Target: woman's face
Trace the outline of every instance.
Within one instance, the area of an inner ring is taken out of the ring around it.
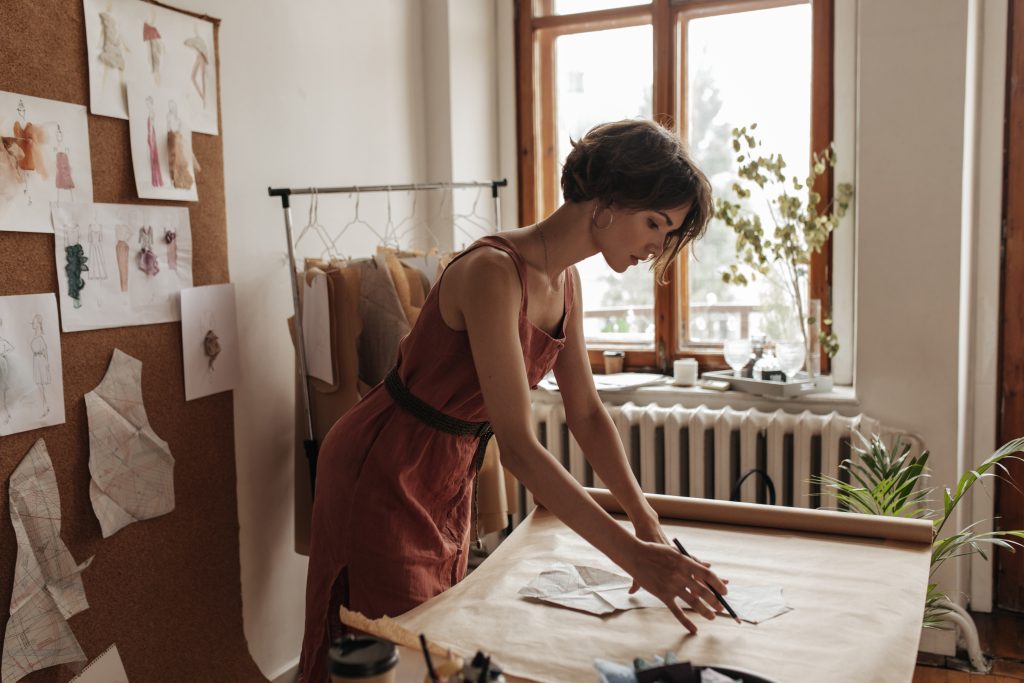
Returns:
[[[601,252],[609,266],[617,273],[621,273],[630,267],[661,254],[668,233],[679,228],[691,207],[687,204],[672,210],[634,210],[618,208],[613,205],[611,209],[614,215],[611,225],[606,229],[594,228],[595,237]],[[598,225],[606,225],[609,219],[608,210],[598,210],[596,218]]]

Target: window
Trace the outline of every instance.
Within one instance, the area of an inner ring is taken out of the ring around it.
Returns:
[[[831,0],[657,0],[643,4],[621,0],[525,0],[518,5],[518,74],[520,165],[520,214],[524,224],[534,222],[560,205],[560,164],[569,152],[569,138],[579,138],[595,123],[638,116],[673,122],[717,192],[728,191],[735,167],[730,130],[756,121],[767,151],[782,153],[790,171],[805,176],[811,148],[822,149],[831,138]],[[651,271],[635,267],[620,275],[610,272],[600,254],[580,264],[585,332],[593,366],[601,366],[601,351],[611,347],[626,350],[626,367],[668,369],[674,357],[697,356],[704,368],[725,367],[720,345],[727,337],[763,333],[776,336],[785,295],[768,281],[745,287],[724,285],[719,271],[734,260],[734,240],[730,229],[713,221],[706,236],[672,268],[667,286],[656,286]],[[829,253],[827,249],[812,261],[807,288],[827,311]],[[831,178],[825,177],[819,191],[831,186]]]

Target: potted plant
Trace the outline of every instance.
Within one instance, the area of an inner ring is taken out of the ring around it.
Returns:
[[[930,577],[949,559],[976,554],[988,560],[984,546],[995,546],[1013,551],[1023,546],[1024,530],[976,531],[977,527],[985,520],[976,521],[944,537],[942,533],[957,506],[976,483],[1008,472],[1003,460],[1024,460],[1015,454],[1024,452],[1024,436],[1003,445],[977,467],[963,474],[954,489],[944,488],[941,514],[936,513],[931,506],[934,488],[920,486],[929,477],[927,465],[929,452],[925,451],[914,458],[911,454],[911,446],[896,439],[890,449],[877,434],[869,439],[855,432],[864,447],[853,446],[854,457],[843,461],[840,468],[849,474],[849,483],[829,476],[815,476],[811,481],[821,487],[821,495],[831,495],[838,503],[838,509],[867,514],[932,520],[933,534]],[[929,582],[923,613],[923,625],[927,628],[940,628],[954,604],[935,582]]]
[[[803,294],[811,254],[820,250],[847,211],[853,195],[852,183],[838,184],[833,201],[823,207],[821,194],[813,190],[816,180],[835,165],[836,157],[832,144],[820,153],[813,153],[809,175],[803,179],[785,173],[786,163],[780,154],[766,154],[761,151],[761,143],[752,135],[758,124],[754,123],[748,127],[732,129],[732,145],[738,165],[738,178],[730,185],[736,199],[717,197],[715,216],[735,232],[738,263],[731,264],[722,274],[724,282],[746,286],[758,276],[779,278],[792,303],[805,351],[806,366],[809,378],[818,374],[812,351],[816,342],[832,358],[839,350],[838,340],[831,331],[809,334],[808,329],[817,330],[821,323]],[[774,226],[770,234],[766,232],[760,215],[750,207],[756,191],[758,201],[765,201]]]

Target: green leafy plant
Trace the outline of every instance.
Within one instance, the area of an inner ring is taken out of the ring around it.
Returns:
[[[730,185],[736,201],[722,197],[716,198],[716,216],[735,232],[738,263],[731,264],[722,274],[723,282],[747,286],[758,275],[769,277],[773,270],[781,276],[785,289],[792,300],[805,348],[809,371],[811,364],[811,342],[806,327],[819,321],[808,315],[801,284],[806,280],[811,254],[820,250],[847,211],[853,195],[852,183],[838,184],[832,202],[822,208],[822,195],[813,189],[817,179],[837,163],[833,144],[820,153],[813,153],[809,176],[802,179],[785,174],[786,163],[780,154],[763,154],[760,142],[752,135],[758,124],[754,123],[748,127],[732,129],[732,145],[738,165],[738,178]],[[768,235],[759,215],[747,209],[743,202],[752,198],[755,184],[765,196],[775,229]],[[831,358],[839,351],[838,339],[830,332],[821,332],[818,337],[823,349]],[[824,323],[831,326],[831,319],[825,319]]]
[[[987,561],[986,547],[995,546],[1013,551],[1017,548],[1024,548],[1024,530],[975,531],[985,520],[974,522],[942,539],[941,534],[957,506],[976,482],[1008,472],[1003,461],[1024,459],[1014,454],[1024,452],[1024,436],[1006,443],[977,467],[963,474],[954,489],[944,488],[941,515],[931,508],[933,489],[920,486],[929,477],[927,465],[930,452],[926,451],[915,457],[911,453],[911,446],[897,438],[890,449],[877,434],[869,440],[856,432],[864,447],[852,447],[856,458],[845,459],[839,467],[848,473],[850,481],[846,482],[829,476],[815,476],[811,481],[821,487],[821,495],[831,495],[843,510],[867,514],[932,520],[933,532],[930,578],[946,560],[977,553]],[[948,596],[933,582],[929,582],[924,609],[924,627],[939,628],[943,623],[942,616],[950,610],[941,605]]]

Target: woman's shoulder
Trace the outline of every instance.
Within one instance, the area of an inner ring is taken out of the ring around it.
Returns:
[[[475,280],[484,279],[488,281],[505,279],[510,276],[518,281],[518,268],[516,260],[512,253],[490,239],[473,246],[464,256],[453,263],[449,269],[463,276],[467,276]]]

